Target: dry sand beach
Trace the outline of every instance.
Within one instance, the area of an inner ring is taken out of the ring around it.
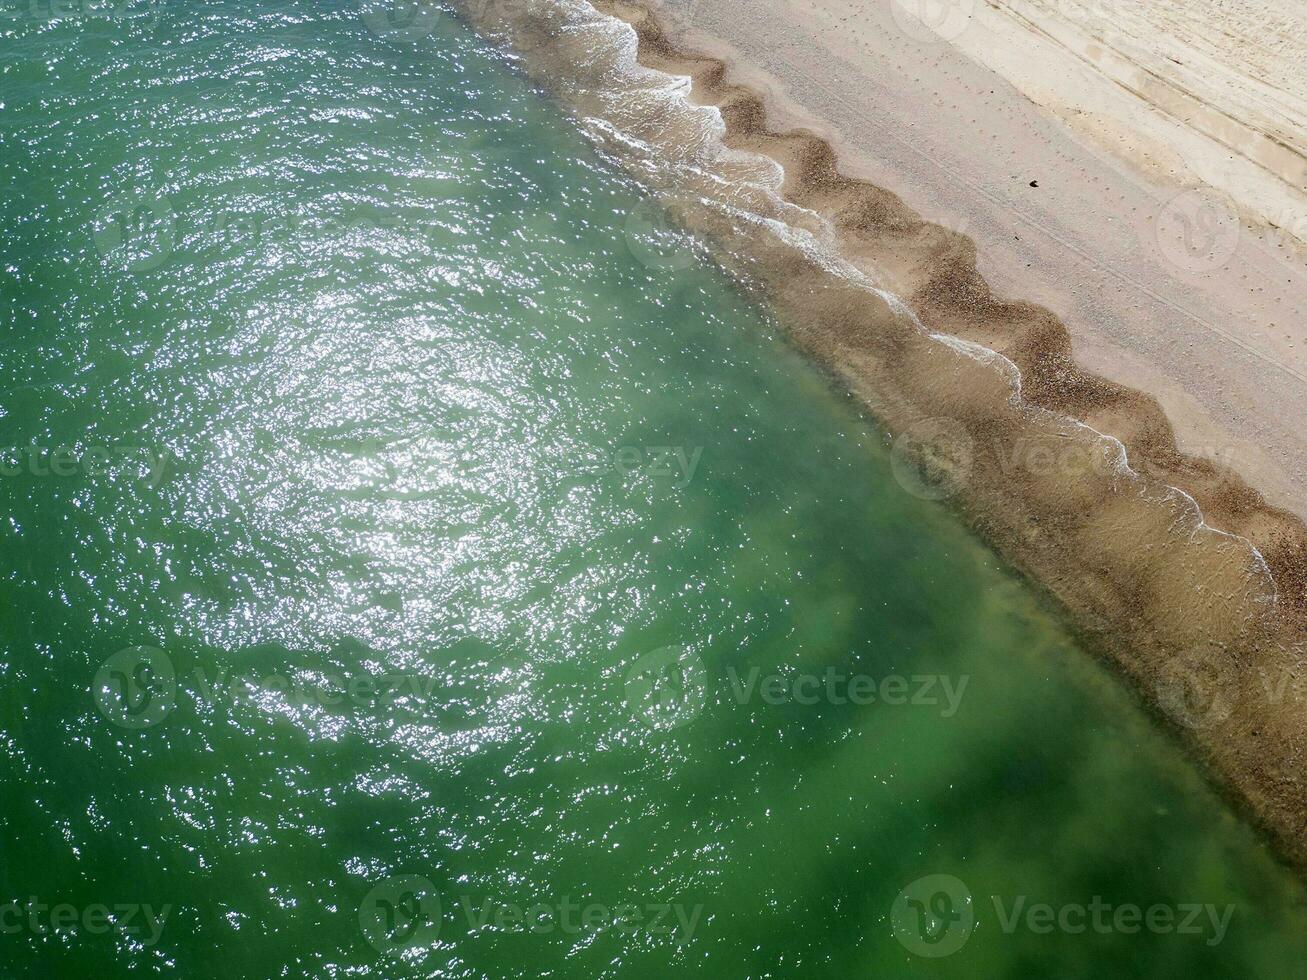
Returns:
[[[721,246],[721,260],[774,303],[793,339],[877,416],[906,471],[926,469],[956,509],[1009,560],[1055,596],[1090,640],[1189,741],[1217,780],[1299,866],[1307,866],[1307,724],[1299,691],[1307,626],[1307,461],[1303,252],[1291,121],[1240,100],[1237,76],[1207,71],[1213,116],[1186,121],[1177,103],[1163,109],[1085,61],[1105,46],[1074,51],[1025,18],[967,3],[923,7],[929,25],[894,3],[596,2],[571,4],[485,0],[469,5],[473,22],[513,44],[536,75],[570,105],[597,144],[647,181],[679,220]],[[983,41],[990,64],[1016,63],[1024,86],[1052,79],[1036,101],[965,50]],[[1295,26],[1286,15],[1279,51],[1290,47]],[[1234,198],[1199,176],[1246,191]],[[1278,91],[1284,105],[1297,105],[1292,86]]]
[[[1303,157],[1307,94],[1307,3],[1258,4],[941,0],[663,0],[654,3],[678,40],[730,63],[731,79],[763,92],[773,128],[800,126],[831,141],[843,172],[891,190],[924,217],[975,240],[978,269],[999,295],[1045,305],[1066,324],[1077,362],[1104,377],[1150,394],[1162,403],[1182,451],[1230,464],[1274,504],[1307,516],[1307,251],[1307,157]]]

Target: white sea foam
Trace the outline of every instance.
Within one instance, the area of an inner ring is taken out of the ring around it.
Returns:
[[[1101,442],[1104,453],[1115,459],[1114,472],[1130,481],[1142,495],[1160,490],[1162,498],[1179,502],[1189,539],[1207,533],[1234,541],[1248,550],[1251,567],[1265,580],[1262,601],[1272,605],[1278,598],[1277,584],[1262,553],[1249,539],[1208,525],[1197,501],[1183,489],[1147,478],[1130,465],[1125,445],[1117,438],[1101,432],[1079,420],[1027,403],[1022,396],[1022,376],[1018,365],[998,351],[952,335],[928,330],[903,300],[842,254],[834,228],[825,217],[783,199],[784,167],[774,158],[726,146],[727,127],[718,107],[694,104],[691,78],[647,67],[638,63],[639,38],[631,24],[599,12],[585,0],[531,0],[553,5],[566,31],[591,33],[596,52],[609,51],[606,92],[589,91],[610,110],[605,116],[586,116],[582,126],[601,143],[616,144],[640,162],[655,191],[672,195],[680,184],[705,183],[720,196],[700,195],[695,200],[732,219],[738,229],[762,229],[839,278],[871,292],[930,339],[953,352],[992,366],[1006,376],[1012,390],[1011,402],[1030,417],[1078,431]],[[674,122],[667,140],[650,140],[625,129],[619,121],[633,103],[646,100],[651,114]]]

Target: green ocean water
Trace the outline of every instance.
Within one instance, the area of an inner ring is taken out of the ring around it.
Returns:
[[[876,427],[787,345],[774,320],[657,211],[511,63],[443,8],[425,8],[417,37],[344,4],[182,3],[54,7],[25,0],[0,10],[0,502],[0,976],[399,977],[1299,977],[1307,948],[1303,891],[1114,678],[1069,638],[1045,607],[944,509],[898,481]]]

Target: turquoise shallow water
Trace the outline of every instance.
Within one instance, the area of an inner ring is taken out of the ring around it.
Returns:
[[[2,22],[0,469],[0,691],[0,975],[585,977],[1298,976],[1307,944],[1302,892],[1113,679],[1072,643],[1041,605],[939,506],[903,492],[875,427],[786,345],[769,316],[676,233],[663,233],[638,188],[590,150],[569,120],[449,13],[433,8],[417,44],[346,6],[191,4],[127,7],[125,20],[82,8],[54,23],[29,6]]]

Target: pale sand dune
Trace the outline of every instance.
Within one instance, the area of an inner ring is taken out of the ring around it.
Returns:
[[[997,0],[996,7],[1046,30],[1056,21],[1110,48],[1169,83],[1235,119],[1245,121],[1303,151],[1307,146],[1307,62],[1303,58],[1307,41],[1307,4],[1299,0],[1200,0],[1196,2],[1145,0]]]
[[[1301,166],[1307,48],[1303,0],[1156,2],[1092,8],[1093,17],[1075,16],[1071,0],[902,0],[653,0],[655,7],[685,44],[728,61],[733,79],[765,94],[769,118],[776,127],[802,126],[834,144],[844,172],[892,190],[927,218],[975,239],[980,271],[1001,295],[1046,305],[1067,324],[1077,361],[1092,371],[1156,397],[1167,411],[1183,451],[1229,463],[1273,503],[1307,517],[1307,252],[1282,228],[1307,228]],[[1243,223],[1213,186],[1233,187]],[[1229,146],[1208,134],[1223,119]],[[1134,92],[1112,73],[1145,81]],[[928,26],[904,9],[923,11]],[[1129,441],[1128,423],[1117,434]]]
[[[1033,100],[1061,114],[1068,122],[1139,164],[1156,169],[1164,160],[1150,160],[1149,147],[1159,144],[1171,150],[1170,169],[1191,174],[1229,195],[1249,219],[1275,225],[1303,242],[1307,237],[1307,1],[1300,0],[1249,0],[1235,4],[1216,0],[1184,3],[1131,0],[993,0],[987,5],[965,0],[896,0],[905,10],[916,11],[951,35],[950,15],[964,28],[951,38],[968,55],[1004,76]],[[1102,77],[1062,69],[1067,54],[1082,61]],[[1100,84],[1113,81],[1121,90]]]

